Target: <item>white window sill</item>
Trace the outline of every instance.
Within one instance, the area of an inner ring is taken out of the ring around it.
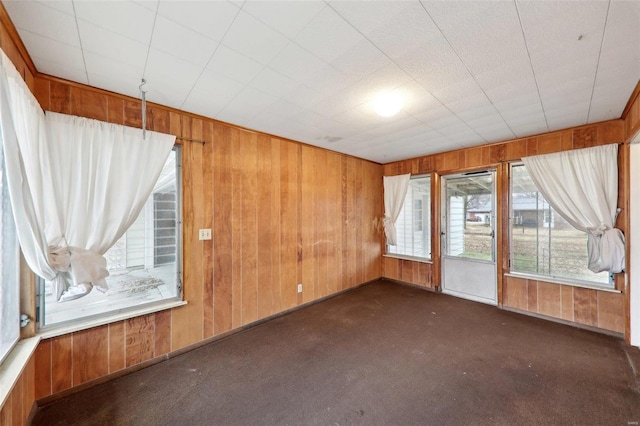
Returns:
[[[32,338],[24,339],[18,342],[0,366],[0,408],[4,405],[11,391],[19,378],[34,352],[41,338],[37,336]]]
[[[516,273],[513,272],[509,273],[505,273],[504,276],[516,278],[527,279],[556,284],[589,289],[600,291],[620,294],[622,292],[614,288],[606,287],[602,287],[595,284],[591,284],[583,282],[550,277],[539,275],[520,273]]]
[[[128,310],[121,312],[116,312],[104,315],[97,318],[70,324],[65,324],[58,326],[53,326],[42,329],[37,332],[37,336],[43,339],[55,337],[115,322],[132,318],[185,305],[188,303],[182,300],[173,300],[138,309]]]
[[[406,260],[418,262],[423,263],[431,264],[434,262],[430,259],[424,258],[405,255],[396,254],[392,253],[385,253],[387,254],[383,254],[383,257],[393,258],[402,260]]]

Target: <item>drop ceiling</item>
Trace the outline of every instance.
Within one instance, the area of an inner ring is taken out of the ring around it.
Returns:
[[[147,100],[212,118],[381,163],[521,137],[620,117],[640,77],[640,2],[632,1],[169,1],[3,1],[39,72],[139,98],[139,84],[144,77]],[[386,118],[376,115],[371,102],[379,92],[399,92],[406,102],[398,115]]]

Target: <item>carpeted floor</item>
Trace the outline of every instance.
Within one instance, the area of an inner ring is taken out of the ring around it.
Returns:
[[[276,319],[152,367],[73,395],[41,408],[35,417],[34,425],[464,425],[558,425],[562,424],[625,425],[640,423],[640,393],[626,352],[633,358],[637,349],[627,348],[620,339],[509,312],[488,306],[381,280]]]

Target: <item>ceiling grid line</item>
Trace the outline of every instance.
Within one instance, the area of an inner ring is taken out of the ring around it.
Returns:
[[[327,5],[355,30],[359,33],[373,46],[388,59],[392,63],[400,69],[418,85],[421,87],[443,107],[464,124],[467,128],[473,132],[484,142],[489,142],[472,128],[444,103],[441,99],[431,92],[411,74],[393,59],[368,37],[364,34],[330,4]],[[448,136],[438,130],[435,130],[441,135],[448,139]],[[423,121],[415,117],[417,121],[423,122]],[[460,143],[457,147],[463,147]],[[410,113],[409,115],[413,117]]]
[[[431,15],[424,5],[421,0],[419,2],[424,11],[425,11],[431,20],[438,29],[447,43],[467,72],[476,84],[484,96],[491,105],[496,112],[500,117],[511,133],[514,139],[518,136],[516,134],[494,103],[482,87],[477,80],[475,75],[471,71],[449,39],[435,20]]]
[[[600,61],[604,43],[609,15],[610,8],[611,4],[611,0],[609,0],[607,4],[607,10],[604,21],[602,37],[601,38],[600,47],[598,51],[598,56],[596,68],[594,75],[589,102],[589,105],[587,113],[587,123],[590,122],[590,117],[594,94],[598,75],[598,71],[600,66]]]
[[[545,120],[546,130],[549,131],[549,127],[548,120],[542,99],[540,91],[539,85],[536,74],[534,69],[530,51],[527,40],[519,8],[518,7],[518,0],[513,0],[516,10],[516,12],[521,29],[526,51],[528,57],[531,70],[532,74],[535,84],[538,97],[544,118]]]
[[[235,21],[240,13],[242,8],[242,5],[237,11],[234,17],[225,31],[221,39],[209,58],[207,62],[203,68],[189,91],[184,98],[180,105],[181,110],[189,98],[194,89],[197,85],[210,64],[223,41]]]
[[[78,39],[80,46],[81,53],[84,66],[84,71],[86,76],[87,82],[87,84],[90,84],[90,80],[83,47],[82,46],[82,39],[80,35],[78,20],[76,12],[75,4],[75,0],[72,0],[71,3],[74,13],[73,17],[75,22]]]
[[[149,45],[147,51],[145,62],[141,79],[145,78],[149,57],[153,42],[153,38],[155,30],[157,20],[159,5],[159,1],[156,5],[156,9],[154,15],[154,19],[150,36]]]

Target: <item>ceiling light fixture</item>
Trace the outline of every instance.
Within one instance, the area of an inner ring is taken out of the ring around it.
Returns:
[[[378,95],[374,100],[374,108],[377,114],[383,117],[389,117],[393,116],[399,112],[403,105],[403,101],[402,97],[399,93],[395,92],[385,92]]]

